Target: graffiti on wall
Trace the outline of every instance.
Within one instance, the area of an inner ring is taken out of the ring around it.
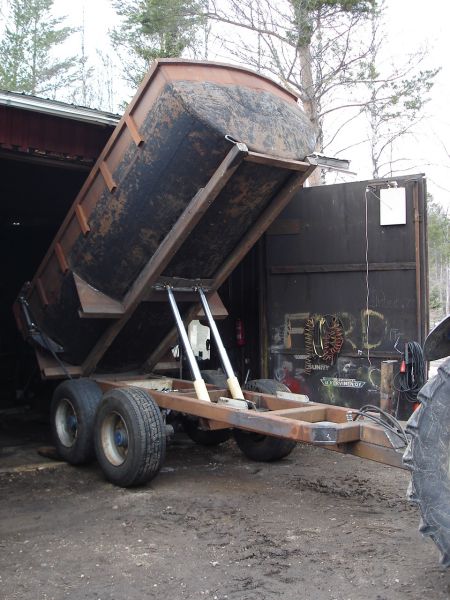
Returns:
[[[311,360],[311,351],[305,338],[308,334],[308,320],[313,319],[314,323],[321,322],[325,315],[301,313],[286,314],[282,325],[273,330],[271,352],[272,375],[278,380],[286,384],[293,392],[305,394],[319,401],[348,406],[362,403],[352,398],[355,394],[364,393],[366,397],[372,395],[378,396],[381,376],[380,359],[368,360],[367,354],[388,344],[391,348],[403,333],[398,329],[389,327],[387,320],[382,312],[372,309],[362,309],[358,315],[345,312],[332,316],[342,325],[343,343],[333,360],[325,360],[318,351]]]

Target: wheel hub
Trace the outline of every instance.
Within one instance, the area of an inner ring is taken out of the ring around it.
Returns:
[[[127,435],[125,431],[121,429],[119,429],[115,431],[114,436],[114,441],[117,446],[124,447],[128,446],[128,440]]]
[[[61,443],[68,448],[73,446],[77,437],[78,427],[78,422],[76,413],[74,407],[68,398],[63,398],[58,405],[55,415],[55,424],[58,437]]]
[[[70,415],[67,420],[67,423],[68,429],[74,433],[76,432],[77,426],[77,419],[75,415]]]
[[[124,463],[127,457],[128,449],[128,443],[129,439],[127,426],[125,421],[119,413],[115,412],[111,412],[103,421],[100,428],[101,440],[104,454],[108,461],[113,465],[118,467]]]

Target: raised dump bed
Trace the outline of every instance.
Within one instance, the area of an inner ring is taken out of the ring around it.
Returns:
[[[163,287],[170,283],[176,290],[200,285],[211,297],[315,168],[306,157],[314,150],[314,134],[294,95],[267,79],[241,68],[209,63],[160,60],[150,70],[87,179],[29,287],[24,289],[15,310],[20,328],[37,342],[42,375],[48,377],[120,371],[154,366],[172,340],[173,320]],[[182,296],[181,312],[184,317],[196,311],[197,297]]]

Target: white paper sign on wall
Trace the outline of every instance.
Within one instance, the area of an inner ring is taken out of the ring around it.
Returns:
[[[382,188],[380,191],[380,226],[391,225],[406,225],[406,199],[405,188],[401,187],[396,188]]]

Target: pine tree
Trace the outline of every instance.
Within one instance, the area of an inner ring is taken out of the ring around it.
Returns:
[[[447,314],[450,314],[450,217],[449,210],[444,208],[429,196],[427,214],[428,212],[428,246],[430,297],[430,307],[433,312],[432,316],[435,320],[439,320]]]
[[[114,0],[113,5],[118,15],[123,18],[122,24],[111,32],[111,39],[114,47],[121,54],[125,77],[129,83],[135,86],[139,84],[149,65],[154,59],[161,58],[180,57],[187,48],[194,48],[197,41],[197,35],[203,22],[201,1],[193,0]]]
[[[64,87],[74,79],[72,71],[76,61],[72,56],[64,59],[58,58],[53,58],[53,50],[67,40],[75,30],[62,25],[66,17],[53,17],[51,11],[53,4],[53,0],[10,0],[5,18],[5,26],[3,31],[0,35],[0,87],[8,90],[36,94],[55,96],[59,88]]]

